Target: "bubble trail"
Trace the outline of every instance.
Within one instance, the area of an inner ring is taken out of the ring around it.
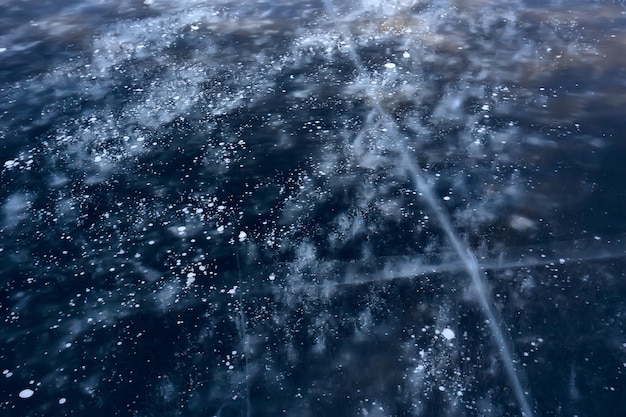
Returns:
[[[475,257],[470,248],[463,241],[452,225],[449,214],[436,197],[421,168],[416,161],[409,158],[409,149],[402,149],[400,153],[400,160],[398,165],[406,170],[421,196],[436,217],[447,238],[452,245],[463,265],[465,270],[469,275],[477,296],[479,305],[488,322],[489,328],[500,353],[501,360],[523,416],[528,417],[533,417],[534,414],[530,405],[529,394],[523,389],[520,379],[519,372],[515,367],[514,356],[491,303],[487,286],[481,275],[481,270]],[[349,56],[359,73],[363,75],[367,73],[355,46],[350,31],[341,22],[332,0],[323,0],[324,8],[338,31],[345,37],[345,41],[349,46]],[[383,108],[378,100],[374,100],[373,106],[376,113],[382,118],[381,125],[385,127],[391,137],[402,138],[396,124]]]

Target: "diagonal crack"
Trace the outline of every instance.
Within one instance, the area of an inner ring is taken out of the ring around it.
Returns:
[[[410,159],[411,151],[407,148],[402,150],[398,165],[405,170],[423,199],[436,218],[470,278],[478,299],[478,303],[486,318],[493,338],[498,348],[508,378],[523,416],[530,417],[534,415],[530,403],[528,391],[523,388],[521,382],[520,372],[515,366],[516,360],[508,339],[492,305],[487,284],[483,278],[482,273],[475,256],[469,246],[465,244],[459,234],[453,226],[447,211],[438,200],[426,174],[414,159]],[[327,13],[334,22],[335,27],[341,32],[349,46],[349,57],[361,75],[367,72],[359,55],[349,30],[342,24],[332,0],[324,0],[323,4]],[[391,137],[402,138],[397,125],[392,118],[384,109],[379,100],[374,100],[373,106],[376,113],[382,118],[381,122]]]

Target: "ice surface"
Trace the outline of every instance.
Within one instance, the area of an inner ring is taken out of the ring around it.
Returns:
[[[100,3],[83,0],[61,5],[42,2],[37,12],[15,2],[0,8],[3,48],[0,75],[1,204],[0,255],[3,380],[0,413],[19,416],[91,414],[258,416],[294,415],[383,416],[624,415],[624,344],[626,224],[624,217],[623,111],[624,9],[618,2],[550,2],[367,0],[332,1],[129,1],[105,11]],[[22,402],[14,387],[31,386],[32,398]]]

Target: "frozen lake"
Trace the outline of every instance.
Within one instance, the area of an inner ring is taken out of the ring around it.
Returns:
[[[201,0],[9,1],[0,2],[0,372],[0,415],[5,416],[425,417],[450,416],[616,417],[626,415],[626,5],[619,1],[391,0]]]

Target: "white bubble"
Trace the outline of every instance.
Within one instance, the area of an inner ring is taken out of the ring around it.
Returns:
[[[25,399],[30,398],[34,393],[34,391],[30,389],[22,389],[24,390],[20,391],[19,396],[20,398]]]
[[[455,334],[454,331],[448,328],[445,328],[441,333],[443,337],[447,340],[451,340],[455,338]]]

